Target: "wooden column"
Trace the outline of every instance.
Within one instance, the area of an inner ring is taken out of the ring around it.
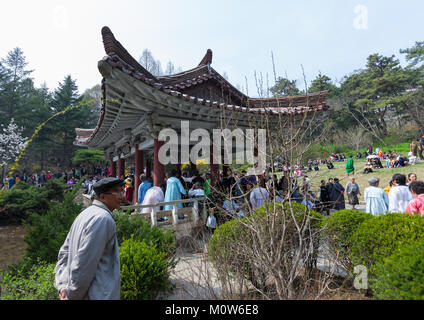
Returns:
[[[143,173],[144,167],[144,161],[143,157],[144,155],[142,150],[138,150],[138,145],[136,145],[135,160],[135,169],[134,186],[134,190],[133,203],[135,204],[138,200],[138,190],[139,186],[141,183],[140,179],[140,175]]]
[[[116,164],[113,160],[112,158],[110,161],[110,177],[116,177]]]
[[[164,182],[165,176],[165,168],[163,164],[159,161],[159,155],[158,157],[159,150],[164,143],[164,141],[160,141],[156,139],[154,141],[154,175],[153,173],[154,186],[159,186]]]
[[[118,178],[120,178],[125,175],[125,159],[124,159],[119,156],[118,163]]]
[[[151,176],[151,159],[146,159],[146,177],[150,178]]]

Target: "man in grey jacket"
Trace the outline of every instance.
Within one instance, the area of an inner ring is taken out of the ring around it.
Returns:
[[[116,224],[110,212],[119,208],[123,197],[123,180],[115,178],[105,178],[92,185],[95,193],[95,199],[92,205],[80,213],[73,223],[65,241],[58,254],[58,260],[55,270],[55,286],[59,292],[60,300],[118,300],[120,296],[120,262],[118,242],[116,232]]]

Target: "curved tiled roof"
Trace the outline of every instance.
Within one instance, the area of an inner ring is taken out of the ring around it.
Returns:
[[[286,97],[270,98],[250,98],[239,91],[210,66],[212,59],[212,51],[209,49],[199,65],[192,69],[173,75],[155,77],[137,62],[119,42],[115,38],[111,31],[108,27],[102,27],[102,33],[104,46],[107,56],[102,60],[113,68],[117,68],[126,74],[162,92],[189,102],[195,104],[215,108],[255,114],[266,114],[277,115],[282,113],[295,115],[328,108],[325,104],[325,100],[327,95],[327,91],[320,92],[307,95]],[[216,81],[224,88],[237,96],[243,105],[235,105],[213,101],[185,94],[184,89],[204,83],[211,80]],[[77,133],[77,137],[75,142],[86,144],[92,140],[97,133],[103,121],[105,115],[106,99],[105,79],[103,78],[102,82],[103,100],[99,119],[95,129],[76,129]]]

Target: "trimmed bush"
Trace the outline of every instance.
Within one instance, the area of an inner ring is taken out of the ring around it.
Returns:
[[[14,265],[8,268],[9,270],[0,275],[0,300],[58,300],[58,293],[54,285],[55,274],[54,273],[55,264],[49,264],[39,260],[34,264],[25,259],[21,264]]]
[[[402,213],[392,213],[368,219],[361,224],[353,235],[352,260],[355,265],[365,265],[368,269],[368,274],[372,276],[374,273],[376,264],[384,262],[384,259],[396,253],[399,249],[424,237],[424,219],[419,216],[413,216]]]
[[[343,267],[348,273],[352,271],[351,251],[355,238],[352,237],[355,232],[363,222],[373,217],[371,214],[355,210],[347,210],[340,210],[333,213],[325,219],[324,235],[328,241],[329,248]]]
[[[243,274],[246,276],[250,269],[247,263],[247,256],[239,248],[239,243],[247,244],[251,241],[250,234],[242,224],[248,221],[245,217],[241,221],[233,220],[228,221],[218,227],[209,241],[208,246],[208,254],[213,264],[223,272],[229,271]]]
[[[143,241],[136,241],[133,237],[124,241],[119,249],[120,253],[121,269],[121,298],[127,300],[135,300],[154,299],[160,291],[165,291],[170,288],[169,277],[169,272],[170,266],[167,260],[166,253],[162,252],[154,247],[147,244]]]
[[[131,215],[124,213],[121,211],[115,211],[113,215],[117,228],[118,243],[120,244],[124,241],[132,237],[138,241],[144,241],[151,246],[155,246],[159,251],[166,253],[168,257],[173,257],[175,253],[176,245],[175,235],[173,230],[164,231],[156,227],[152,227],[151,222],[138,215]]]
[[[370,280],[370,287],[372,288],[374,296],[378,299],[414,300],[424,300],[424,239],[420,240],[402,248],[394,254],[386,259],[381,263],[376,266],[375,279]]]

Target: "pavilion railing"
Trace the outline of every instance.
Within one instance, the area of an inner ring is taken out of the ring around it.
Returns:
[[[163,202],[152,204],[142,205],[138,205],[122,206],[121,209],[126,210],[134,210],[132,215],[137,215],[146,216],[150,215],[152,226],[158,226],[158,215],[166,216],[166,213],[171,213],[172,221],[172,225],[177,225],[179,212],[184,213],[191,214],[194,225],[198,223],[200,217],[199,210],[199,202],[203,203],[202,214],[202,220],[206,223],[207,218],[206,203],[207,197],[203,197],[201,198],[192,198],[167,202]],[[172,210],[157,210],[157,207],[161,207],[166,205],[173,205]],[[183,204],[186,203],[193,203],[193,206],[191,207],[178,208],[178,204]],[[141,213],[142,208],[152,208],[151,212],[147,213]]]

